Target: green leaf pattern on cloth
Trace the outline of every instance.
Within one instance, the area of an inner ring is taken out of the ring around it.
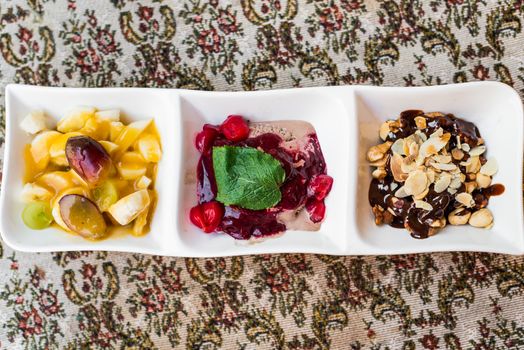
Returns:
[[[187,259],[123,253],[85,252],[31,254],[15,252],[0,242],[0,349],[283,349],[287,350],[362,349],[378,350],[417,349],[524,349],[524,258],[494,254],[450,253],[389,256],[342,257],[302,254],[264,255],[209,259]],[[207,90],[253,90],[347,84],[415,86],[495,79],[510,85],[524,97],[524,3],[519,0],[236,0],[98,0],[0,0],[0,144],[4,144],[4,85],[12,83],[78,87],[82,86],[165,87]]]

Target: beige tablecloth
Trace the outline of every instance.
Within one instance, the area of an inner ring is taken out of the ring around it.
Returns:
[[[196,349],[515,349],[524,348],[524,258],[471,253],[426,254],[405,256],[335,257],[297,254],[216,259],[185,259],[114,253],[27,254],[15,252],[2,243],[0,272],[0,348],[5,349],[126,349],[181,348]],[[475,80],[499,80],[524,93],[524,2],[515,0],[366,1],[362,0],[200,0],[158,1],[112,0],[4,0],[0,2],[0,86],[13,82],[60,86],[125,86],[170,87],[215,90],[249,90],[344,84],[369,84],[402,86],[442,84]],[[4,123],[4,107],[0,111]]]

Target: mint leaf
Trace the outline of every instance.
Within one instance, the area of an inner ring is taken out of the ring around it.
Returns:
[[[229,146],[222,146],[220,147],[213,147],[213,165],[218,191],[216,199],[226,205],[236,205],[246,209],[259,210],[270,208],[280,202],[281,198],[280,186],[284,182],[285,176],[285,172],[279,161],[274,158],[270,155],[254,148]]]

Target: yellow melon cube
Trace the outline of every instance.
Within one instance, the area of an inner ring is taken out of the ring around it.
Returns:
[[[92,107],[78,107],[73,110],[65,117],[60,120],[57,125],[57,130],[64,133],[70,132],[77,131],[83,128],[88,119],[94,116],[96,109]]]
[[[155,163],[159,161],[162,155],[160,144],[158,140],[154,135],[150,134],[143,134],[138,140],[137,144],[137,148],[146,161]]]
[[[43,131],[36,136],[33,140],[31,144],[30,152],[32,156],[35,166],[38,170],[42,170],[46,168],[49,162],[50,158],[50,147],[62,134],[58,132],[54,131]]]
[[[146,173],[146,167],[147,165],[145,160],[140,153],[136,152],[125,152],[121,158],[118,162],[116,166],[118,172],[123,179],[130,180],[136,179],[140,177]]]

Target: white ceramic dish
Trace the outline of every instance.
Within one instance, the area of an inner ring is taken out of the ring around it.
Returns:
[[[522,185],[523,139],[523,114],[521,101],[517,93],[506,85],[491,82],[418,88],[389,88],[354,86],[330,87],[253,92],[204,92],[180,90],[107,88],[103,89],[58,88],[10,85],[6,89],[6,135],[3,178],[0,196],[0,228],[3,240],[14,249],[32,252],[81,250],[105,250],[194,257],[293,252],[345,255],[368,254],[393,254],[440,251],[479,251],[518,254],[524,254]],[[143,237],[119,236],[96,242],[91,242],[52,228],[40,231],[29,230],[21,220],[22,203],[19,197],[23,170],[22,149],[31,139],[18,127],[21,120],[30,110],[43,109],[49,116],[58,117],[76,105],[90,105],[99,108],[120,108],[130,121],[154,117],[160,133],[164,154],[159,167],[157,182],[159,201],[149,234]],[[335,180],[332,192],[326,201],[327,216],[319,232],[288,231],[284,235],[255,244],[246,244],[221,234],[206,235],[191,225],[188,219],[188,210],[196,203],[195,186],[186,180],[195,170],[198,154],[193,145],[193,137],[205,122],[219,124],[229,114],[241,114],[253,121],[297,119],[309,121],[315,127],[328,167],[328,172]],[[497,158],[500,170],[493,181],[505,184],[506,190],[503,196],[491,198],[489,207],[495,215],[495,225],[489,230],[477,229],[467,226],[446,228],[437,235],[425,240],[413,240],[406,231],[375,226],[367,198],[370,175],[364,156],[367,148],[378,141],[378,128],[382,121],[397,117],[405,108],[449,112],[477,124],[487,144],[489,155]]]

